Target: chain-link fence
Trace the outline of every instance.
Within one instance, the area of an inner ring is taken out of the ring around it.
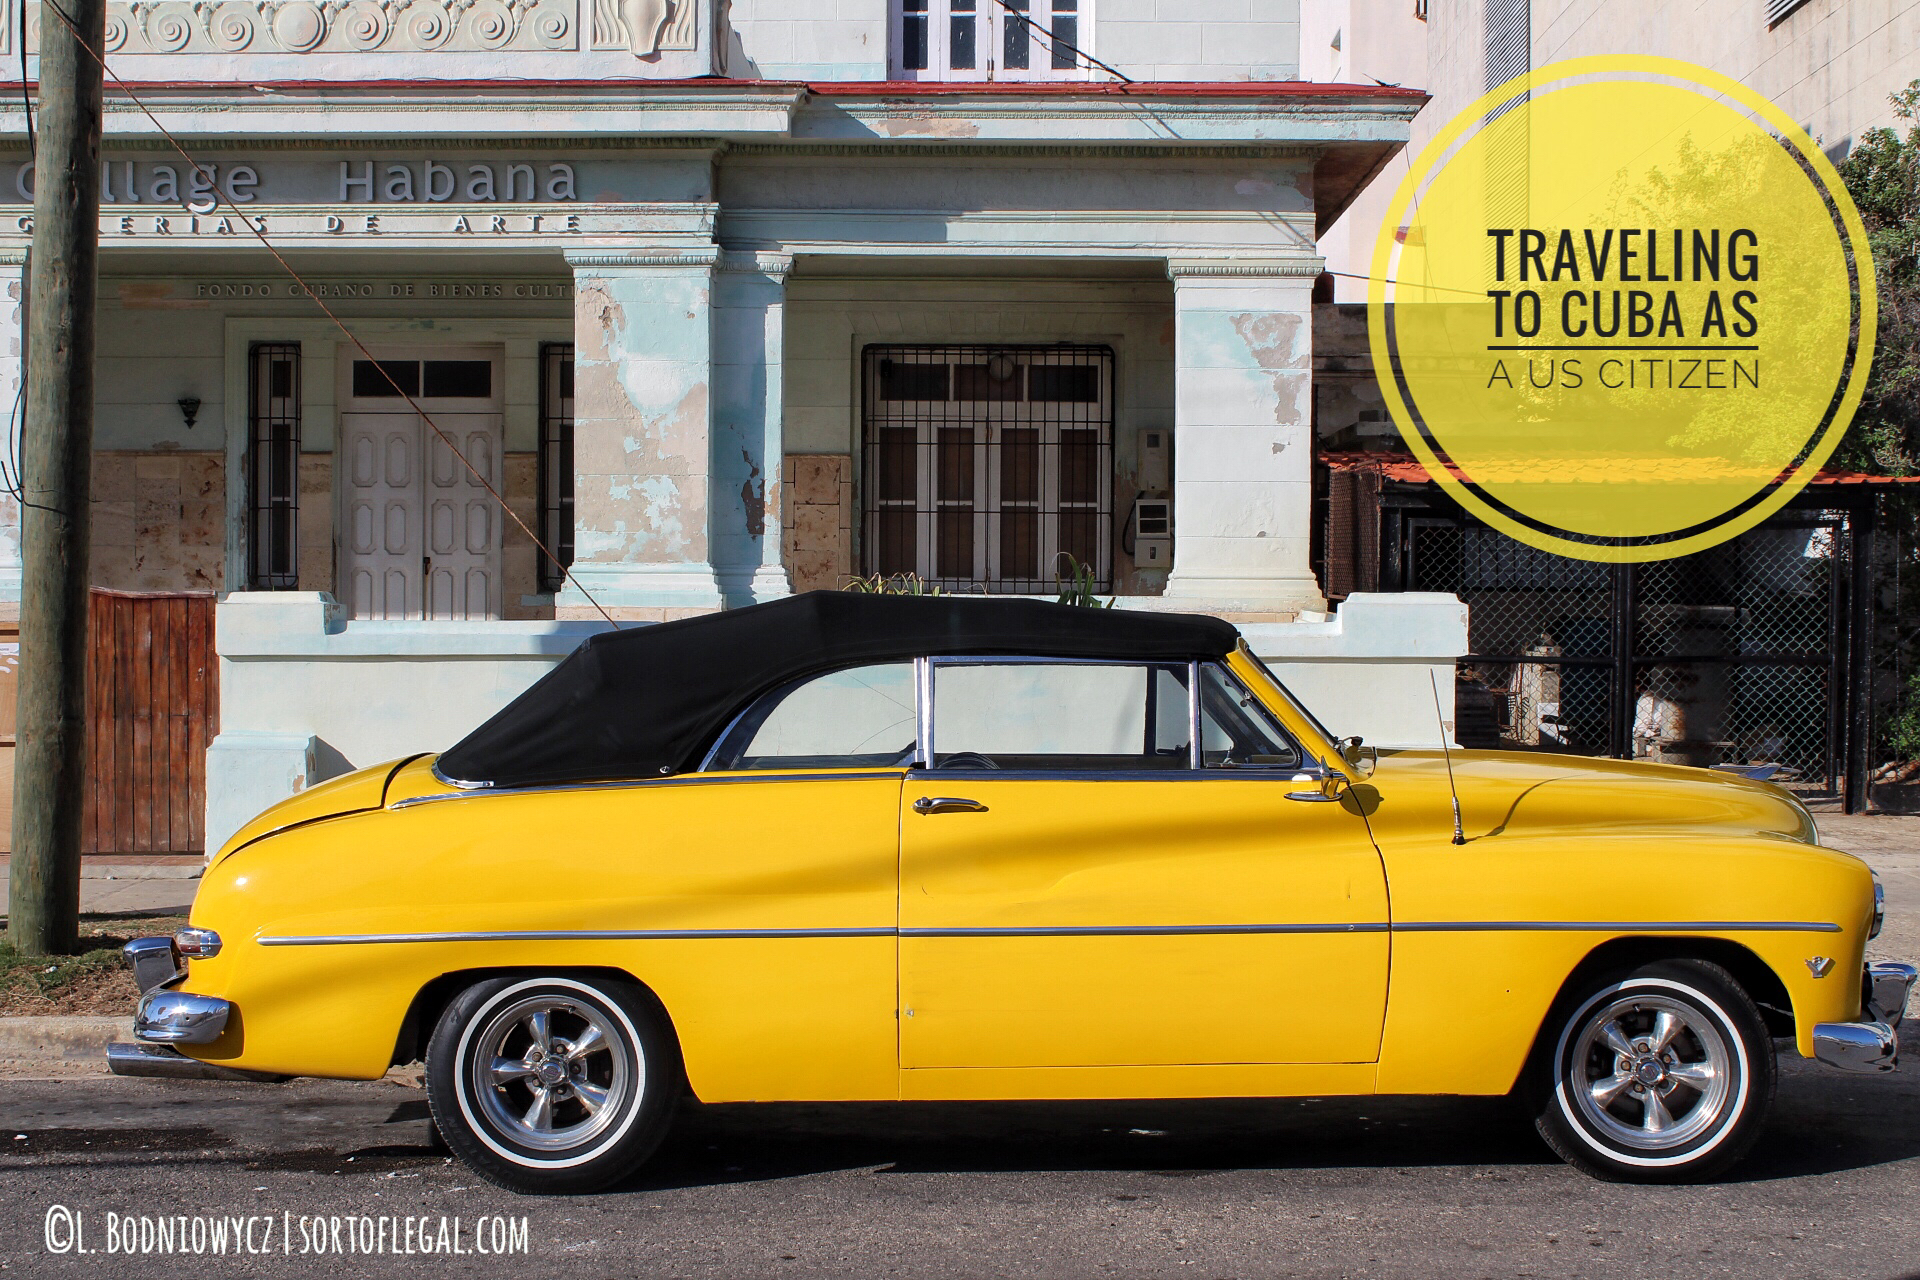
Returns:
[[[1458,735],[1463,745],[1617,756],[1693,765],[1773,766],[1775,779],[1818,791],[1835,791],[1844,770],[1848,561],[1855,523],[1844,510],[1793,510],[1720,546],[1683,558],[1637,565],[1610,565],[1565,559],[1525,546],[1460,514],[1428,509],[1399,520],[1406,588],[1455,592],[1469,605],[1470,655],[1459,664]],[[1920,640],[1920,572],[1910,572],[1915,609],[1908,616]]]

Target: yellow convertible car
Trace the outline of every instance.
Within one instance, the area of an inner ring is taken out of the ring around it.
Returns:
[[[113,1047],[110,1064],[124,1074],[264,1073],[365,1079],[423,1058],[434,1120],[452,1149],[482,1175],[518,1191],[584,1191],[627,1175],[659,1144],[677,1101],[1084,1099],[1515,1093],[1562,1157],[1601,1177],[1671,1181],[1712,1176],[1751,1146],[1775,1088],[1775,1038],[1841,1069],[1891,1070],[1914,968],[1862,963],[1883,911],[1875,878],[1855,857],[1821,847],[1807,810],[1776,787],[1707,771],[1542,755],[1368,749],[1330,736],[1218,619],[1005,600],[815,593],[749,609],[599,635],[451,750],[350,773],[271,808],[211,859],[185,932],[129,946],[143,992],[135,1044]]]

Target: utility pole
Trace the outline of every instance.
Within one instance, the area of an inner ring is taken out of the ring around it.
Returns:
[[[99,191],[103,68],[90,51],[103,49],[105,0],[45,0],[40,17],[39,105],[25,362],[28,395],[23,433],[21,530],[23,569],[13,851],[10,868],[9,932],[17,949],[30,954],[70,953],[77,943],[80,845],[86,784],[86,687]]]

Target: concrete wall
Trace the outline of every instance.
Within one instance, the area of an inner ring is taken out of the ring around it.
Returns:
[[[1563,0],[1558,5],[1535,2],[1533,27],[1535,66],[1570,57],[1627,52],[1683,58],[1724,73],[1773,100],[1833,154],[1842,153],[1869,128],[1895,124],[1888,96],[1920,77],[1920,3],[1915,0],[1810,0],[1769,30],[1759,0],[1696,0],[1678,5],[1658,0]],[[1437,18],[1448,6],[1435,5]]]
[[[1536,68],[1562,59],[1605,54],[1659,55],[1693,62],[1730,76],[1774,101],[1838,159],[1871,128],[1898,126],[1888,97],[1920,77],[1920,0],[1810,0],[1770,29],[1760,0],[1532,0],[1532,63]],[[1324,39],[1348,5],[1356,42],[1344,77],[1351,82],[1368,76],[1427,89],[1434,98],[1415,121],[1405,159],[1396,159],[1320,242],[1331,271],[1368,275],[1374,240],[1388,200],[1411,162],[1439,129],[1486,90],[1484,47],[1485,0],[1432,3],[1425,23],[1411,18],[1412,0],[1305,0],[1309,15],[1303,57],[1308,78],[1332,78]],[[1364,302],[1365,280],[1335,277],[1336,300]]]
[[[1302,78],[1314,81],[1356,83],[1378,82],[1424,88],[1431,83],[1428,21],[1415,16],[1413,0],[1302,0]],[[1396,159],[1355,199],[1344,214],[1318,240],[1332,277],[1335,300],[1364,303],[1377,229],[1399,182],[1407,172],[1407,159]],[[1431,106],[1422,115],[1423,122],[1434,115]]]
[[[428,622],[348,622],[329,596],[303,593],[233,593],[218,605],[216,628],[223,706],[222,730],[208,754],[206,847],[216,849],[256,812],[314,782],[415,752],[444,750],[499,709],[605,624],[590,622],[496,623],[486,627]],[[1439,741],[1428,672],[1437,672],[1446,719],[1452,720],[1452,659],[1466,649],[1466,610],[1451,595],[1354,595],[1325,622],[1247,625],[1243,630],[1251,646],[1335,734],[1359,733],[1381,746],[1434,745]]]
[[[1450,593],[1400,593],[1354,593],[1326,621],[1243,625],[1241,630],[1251,648],[1332,733],[1341,736],[1357,734],[1379,747],[1433,747],[1454,739],[1455,659],[1467,653],[1467,607]]]
[[[1081,48],[1136,81],[1218,81],[1285,80],[1297,78],[1300,23],[1298,0],[1080,0]],[[798,5],[794,0],[731,0],[725,64],[729,76],[800,80],[882,80],[887,78],[889,5],[899,0],[830,0],[823,4]],[[1096,71],[1092,78],[1103,81],[1111,78]]]
[[[1091,53],[1135,79],[1215,81],[1284,80],[1299,78],[1300,0],[1092,0],[1094,37]]]

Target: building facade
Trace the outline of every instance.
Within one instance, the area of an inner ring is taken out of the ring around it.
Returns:
[[[1052,595],[1076,571],[1127,606],[1195,609],[1349,648],[1310,568],[1312,288],[1323,267],[1316,239],[1404,143],[1420,91],[1299,80],[1299,22],[1292,0],[1219,0],[1200,9],[1132,0],[847,0],[828,11],[783,0],[353,0],[111,4],[104,164],[92,576],[103,591],[218,594],[219,732],[207,754],[209,844],[266,801],[354,765],[447,744],[598,626],[646,623],[880,575],[914,574],[949,590]],[[16,105],[0,188],[0,268],[17,303],[31,230],[33,165]],[[17,512],[0,517],[0,598],[17,599]],[[2,376],[18,390],[18,306]]]

